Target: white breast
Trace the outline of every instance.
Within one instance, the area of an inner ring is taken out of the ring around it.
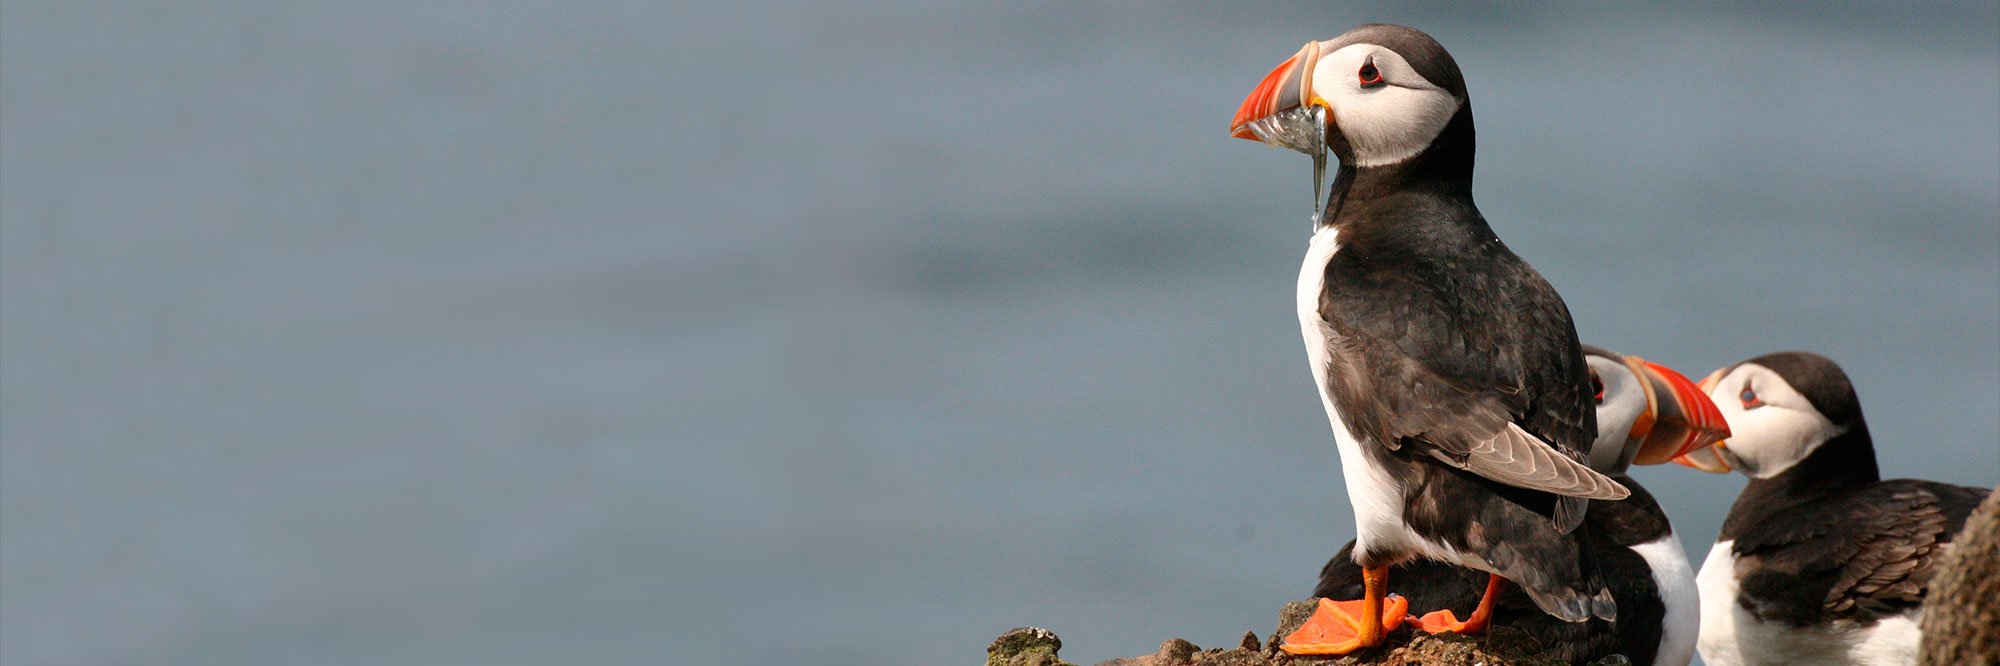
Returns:
[[[1357,553],[1376,547],[1399,552],[1419,551],[1449,561],[1455,559],[1435,546],[1411,535],[1401,521],[1403,505],[1401,488],[1397,480],[1371,464],[1352,432],[1345,426],[1328,386],[1332,346],[1340,343],[1336,334],[1321,317],[1318,309],[1324,285],[1325,268],[1338,249],[1337,229],[1321,228],[1314,233],[1297,281],[1297,309],[1311,371],[1333,430],[1341,460],[1344,479],[1355,514]]]
[[[1740,652],[1736,613],[1738,588],[1734,570],[1734,558],[1730,551],[1733,545],[1733,539],[1715,543],[1696,577],[1701,603],[1698,650],[1704,662],[1710,666],[1738,666],[1749,663]]]
[[[1677,537],[1671,532],[1661,539],[1631,547],[1648,563],[1664,608],[1662,631],[1659,647],[1653,662],[1657,666],[1687,666],[1694,656],[1701,615],[1700,600],[1692,568]]]
[[[1920,606],[1917,610],[1892,618],[1882,620],[1870,627],[1848,631],[1849,653],[1853,664],[1883,665],[1908,665],[1917,663],[1921,641],[1920,627],[1922,612]]]
[[[1696,578],[1701,598],[1701,629],[1697,648],[1708,666],[1781,666],[1789,664],[1813,664],[1871,666],[1901,666],[1915,664],[1919,642],[1920,610],[1865,626],[1845,621],[1816,626],[1798,627],[1756,621],[1737,602],[1739,591],[1732,540],[1715,543]]]

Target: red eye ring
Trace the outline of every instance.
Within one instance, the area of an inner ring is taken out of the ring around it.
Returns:
[[[1370,86],[1384,83],[1379,70],[1373,63],[1370,57],[1361,67],[1358,72],[1359,83],[1363,86]]]
[[[1739,394],[1739,399],[1743,407],[1747,409],[1760,406],[1764,404],[1763,402],[1750,387],[1745,386]]]

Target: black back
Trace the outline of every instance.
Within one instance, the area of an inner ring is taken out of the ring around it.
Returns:
[[[1329,214],[1341,246],[1328,265],[1320,310],[1341,338],[1348,353],[1334,355],[1333,399],[1352,430],[1413,460],[1485,437],[1511,422],[1578,461],[1597,429],[1588,373],[1568,310],[1552,287],[1496,237],[1470,200],[1470,183],[1444,183],[1451,170],[1429,166],[1437,145],[1416,160],[1379,169],[1342,168]],[[1411,492],[1445,504],[1411,501],[1410,521],[1445,527],[1454,518],[1428,512],[1450,503],[1440,492],[1472,484],[1542,516],[1554,516],[1558,497],[1484,481],[1475,475],[1447,475],[1439,468],[1440,483],[1408,483]],[[1445,452],[1446,457],[1463,457],[1462,448]],[[1444,481],[1442,476],[1463,476],[1460,482]]]
[[[1902,479],[1868,484],[1771,514],[1753,527],[1733,536],[1739,583],[1738,605],[1758,620],[1794,626],[1815,625],[1837,620],[1869,625],[1883,618],[1911,612],[1921,606],[1943,550],[1989,490],[1926,481]]]

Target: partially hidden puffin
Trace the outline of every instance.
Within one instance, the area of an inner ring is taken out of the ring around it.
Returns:
[[[1871,437],[1850,379],[1834,362],[1818,354],[1793,351],[1765,355],[1719,369],[1700,383],[1727,418],[1732,435],[1678,461],[1711,472],[1740,471],[1751,479],[1729,513],[1698,575],[1702,607],[1699,652],[1709,666],[1757,664],[1913,664],[1917,657],[1922,600],[1937,564],[1968,516],[1990,490],[1919,480],[1881,480]]]
[[[1582,528],[1572,534],[1590,554],[1619,609],[1619,619],[1566,622],[1545,614],[1514,586],[1506,586],[1494,604],[1490,624],[1520,628],[1541,643],[1549,657],[1574,664],[1590,664],[1613,654],[1625,655],[1633,666],[1686,666],[1694,656],[1700,609],[1693,569],[1664,511],[1644,488],[1624,474],[1631,463],[1660,464],[1729,435],[1720,412],[1694,382],[1663,366],[1588,345],[1583,348],[1595,383],[1598,433],[1588,459],[1591,466],[1621,483],[1634,494],[1623,500],[1592,500]],[[1479,601],[1488,576],[1467,569],[1431,561],[1415,560],[1391,568],[1398,590],[1413,606],[1470,611]],[[1363,575],[1351,556],[1354,544],[1350,541],[1323,569],[1313,597],[1348,598],[1361,594]]]
[[[1332,191],[1315,224],[1297,284],[1297,305],[1311,373],[1333,429],[1358,533],[1352,557],[1365,573],[1360,601],[1321,603],[1319,613],[1280,646],[1291,653],[1341,654],[1378,644],[1403,619],[1406,600],[1386,594],[1390,566],[1416,557],[1451,563],[1492,574],[1482,603],[1463,623],[1448,611],[1426,616],[1426,630],[1482,631],[1503,578],[1517,583],[1542,610],[1565,620],[1616,619],[1617,606],[1588,555],[1568,534],[1582,523],[1589,499],[1622,500],[1630,491],[1581,462],[1596,430],[1590,380],[1569,312],[1553,287],[1497,238],[1471,199],[1475,131],[1463,78],[1451,56],[1427,34],[1405,27],[1371,23],[1327,41],[1311,42],[1271,72],[1240,106],[1231,135],[1307,152],[1320,167],[1328,150],[1340,161]]]

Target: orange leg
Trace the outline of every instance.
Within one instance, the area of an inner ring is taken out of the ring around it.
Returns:
[[[1495,602],[1505,579],[1497,575],[1489,575],[1489,581],[1481,600],[1468,618],[1462,622],[1457,620],[1455,614],[1447,608],[1429,613],[1418,619],[1419,628],[1431,633],[1449,632],[1467,634],[1475,634],[1484,632],[1490,620]]]
[[[1407,600],[1402,597],[1386,594],[1387,567],[1363,568],[1364,597],[1360,600],[1338,602],[1321,598],[1314,615],[1296,631],[1282,640],[1279,648],[1291,654],[1343,654],[1380,644],[1389,632],[1401,625],[1408,610]]]
[[[1385,633],[1381,619],[1384,598],[1386,593],[1387,566],[1363,569],[1364,592],[1362,624],[1357,633],[1361,646],[1372,646],[1380,643]]]

